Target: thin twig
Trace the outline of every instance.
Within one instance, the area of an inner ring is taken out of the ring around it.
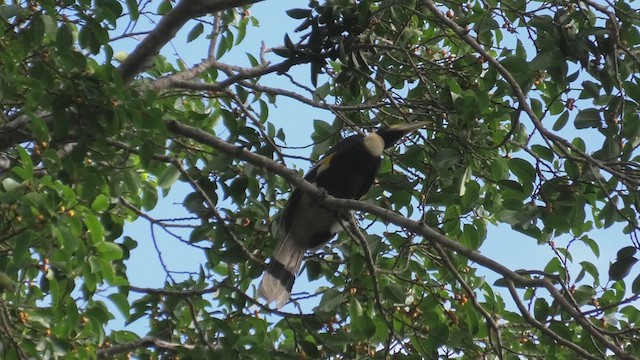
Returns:
[[[600,359],[592,355],[578,345],[561,337],[556,333],[550,330],[546,325],[541,323],[532,316],[531,315],[526,307],[522,302],[519,296],[512,280],[508,279],[507,278],[506,283],[513,300],[526,321],[540,331],[558,343],[571,349],[586,359],[596,360]]]
[[[457,270],[440,244],[433,244],[433,245],[448,270],[456,279],[460,284],[470,300],[472,304],[485,319],[487,322],[489,338],[496,352],[496,356],[501,360],[503,359],[503,348],[499,326],[492,316],[478,301],[472,288],[470,287]],[[491,340],[493,337],[492,329],[495,333],[495,339],[496,343],[494,345]]]
[[[356,240],[364,252],[366,263],[372,283],[376,307],[384,320],[387,326],[389,333],[387,346],[385,348],[387,352],[390,351],[390,343],[393,338],[395,333],[392,322],[387,317],[387,313],[382,304],[379,288],[376,268],[370,248],[366,239],[361,231],[352,214],[349,214],[346,226],[342,224],[343,228],[350,234],[352,238]]]

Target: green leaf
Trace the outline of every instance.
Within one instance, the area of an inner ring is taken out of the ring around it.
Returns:
[[[287,33],[285,33],[284,42],[286,49],[290,50],[291,51],[295,50],[295,46],[294,44]]]
[[[631,257],[627,257],[623,258],[620,258],[612,264],[609,269],[609,278],[614,281],[622,280],[629,274],[632,268],[638,261],[638,259]]]
[[[500,186],[501,189],[509,189],[513,190],[517,192],[524,192],[523,188],[521,184],[515,181],[511,180],[501,180],[496,183]]]
[[[593,254],[597,257],[601,256],[600,255],[600,251],[598,243],[594,240],[585,235],[580,238],[580,240],[586,244],[591,250]]]
[[[68,253],[71,253],[77,249],[79,245],[79,241],[76,236],[72,233],[71,229],[65,226],[60,226],[58,227],[54,227],[51,231],[54,236],[58,241],[58,243],[62,245],[62,249]]]
[[[32,17],[29,25],[27,34],[29,35],[31,42],[31,47],[37,47],[41,44],[45,34],[45,24],[43,18],[44,15],[40,13],[34,13],[34,16]]]
[[[465,320],[470,334],[474,336],[478,334],[481,328],[479,315],[475,308],[469,304],[464,306],[465,314]]]
[[[174,165],[169,165],[165,167],[165,168],[158,177],[157,182],[158,180],[158,186],[163,189],[169,189],[179,178],[181,174],[179,170]]]
[[[100,222],[94,215],[90,214],[85,214],[84,218],[84,222],[90,234],[91,240],[92,238],[93,243],[98,243],[102,242],[104,234],[104,230]]]
[[[315,259],[309,259],[309,260],[305,262],[306,271],[308,280],[311,281],[319,279],[321,276],[322,270],[322,266],[320,262],[319,261],[315,261]]]
[[[183,206],[190,212],[194,214],[198,214],[203,215],[209,212],[208,208],[204,204],[205,200],[200,193],[196,192],[192,192],[186,196],[183,202]]]
[[[459,163],[461,156],[460,152],[456,150],[448,148],[445,148],[437,153],[433,160],[433,166],[438,169],[442,170],[446,170]]]
[[[192,243],[197,243],[201,241],[208,241],[210,237],[212,232],[212,227],[208,224],[204,224],[206,225],[201,225],[195,228],[191,233],[189,238],[189,242]]]
[[[363,315],[363,311],[362,307],[360,303],[356,298],[352,298],[350,301],[350,308],[349,312],[350,316],[354,319],[358,319],[359,318]]]
[[[587,285],[579,285],[575,290],[573,295],[577,303],[581,306],[590,303],[595,296],[596,293],[594,287]]]
[[[631,257],[636,254],[637,250],[635,247],[636,246],[628,246],[623,248],[622,248],[618,251],[616,256],[617,256],[618,259]]]
[[[548,302],[543,298],[539,298],[535,300],[534,309],[534,318],[540,322],[545,323],[550,313],[550,308]]]
[[[144,210],[148,211],[154,209],[158,201],[158,195],[157,191],[155,187],[147,186],[145,186],[143,191],[142,194],[142,206]]]
[[[123,254],[122,249],[118,244],[112,242],[104,241],[96,244],[96,248],[98,252],[102,258],[109,261],[121,259]]]
[[[325,121],[317,119],[313,121],[313,126],[315,134],[313,135],[317,136],[318,141],[319,140],[325,140],[335,133],[335,131],[331,125]],[[316,139],[315,136],[314,139]]]
[[[241,22],[237,28],[237,37],[235,41],[234,45],[239,45],[244,39],[246,35],[246,33],[247,25],[246,27],[247,22],[243,21],[244,22]]]
[[[330,313],[334,312],[337,307],[341,304],[346,295],[339,290],[334,288],[335,289],[330,289],[325,292],[321,298],[319,306],[316,308],[317,312],[326,313]]]
[[[599,98],[600,93],[601,89],[601,86],[591,81],[583,81],[582,84],[583,89],[583,93],[587,95],[588,96],[584,96],[581,94],[580,98],[583,99],[589,97],[595,99]]]
[[[465,193],[462,197],[462,205],[463,209],[471,209],[473,205],[477,203],[479,199],[480,189],[480,184],[474,180],[470,180],[466,185]]]
[[[302,340],[300,344],[305,355],[306,355],[312,358],[317,358],[321,355],[318,349],[318,345],[313,342],[306,340]]]
[[[189,32],[187,36],[187,43],[191,42],[196,39],[203,33],[204,29],[204,25],[200,22],[198,22]]]
[[[30,156],[23,147],[17,145],[16,149],[19,154],[22,167],[16,167],[11,169],[24,180],[30,180],[33,176],[34,172],[33,171],[33,163]]]
[[[290,17],[294,19],[303,19],[309,17],[311,14],[311,9],[305,9],[295,8],[286,11],[286,14]]]
[[[570,341],[574,340],[571,332],[566,324],[562,322],[556,321],[551,323],[549,326],[549,330],[550,330],[554,332],[558,335],[566,340]]]
[[[109,197],[103,194],[99,194],[94,200],[91,205],[91,208],[97,212],[101,212],[105,210],[106,210],[109,205]]]
[[[56,33],[56,46],[59,51],[63,51],[71,49],[73,42],[73,37],[72,33],[67,24],[62,24],[58,29]]]
[[[130,305],[128,300],[126,296],[120,293],[114,293],[107,296],[113,303],[116,306],[123,316],[125,320],[128,320],[130,315]]]
[[[634,294],[639,294],[640,292],[640,275],[638,275],[633,281],[631,289]]]
[[[128,8],[130,19],[135,22],[139,17],[139,12],[138,5],[136,0],[126,0],[127,10]]]
[[[460,242],[466,246],[471,249],[478,249],[481,244],[481,238],[479,233],[477,229],[473,225],[469,224],[464,224],[462,234],[460,238]]]
[[[7,22],[9,22],[9,19],[20,14],[21,13],[25,12],[25,8],[24,10],[21,6],[14,4],[6,4],[6,3],[1,6],[0,7],[0,18],[1,18]]]
[[[325,99],[329,94],[331,89],[330,84],[328,82],[316,88],[314,95],[319,99]]]
[[[533,70],[546,70],[563,58],[563,56],[558,48],[555,47],[549,50],[541,51],[530,63],[530,68]]]
[[[564,274],[565,270],[565,268],[557,257],[553,257],[547,264],[544,269],[544,271],[549,273],[556,274]]]
[[[564,111],[558,118],[554,124],[552,128],[554,131],[558,131],[564,128],[566,125],[568,121],[569,117],[569,113],[568,111]]]
[[[553,161],[554,157],[554,152],[546,146],[536,144],[531,146],[531,150],[536,154],[542,159],[548,161]]]
[[[365,315],[360,317],[353,323],[354,331],[362,335],[366,338],[370,338],[374,336],[376,332],[376,324],[369,316]]]
[[[404,305],[407,294],[405,290],[401,285],[394,283],[390,283],[384,287],[383,294],[386,300],[390,301],[394,304],[400,304]]]
[[[163,15],[165,14],[172,9],[172,4],[170,0],[163,0],[158,6],[158,7],[157,11],[159,15]]]
[[[7,192],[11,192],[16,189],[20,187],[22,184],[22,182],[19,182],[10,177],[5,177],[7,178],[2,179],[2,183],[3,189]]]
[[[574,126],[578,129],[593,128],[597,128],[601,126],[601,121],[600,112],[596,109],[590,108],[592,109],[586,109],[579,112],[574,121]]]
[[[587,273],[591,275],[595,281],[595,282],[599,282],[599,272],[596,266],[593,264],[587,261],[581,261],[580,264],[583,270]]]
[[[524,184],[529,184],[533,183],[536,176],[536,172],[534,168],[531,163],[523,159],[517,158],[509,159],[508,164],[509,170]]]
[[[32,230],[26,230],[14,236],[14,247],[12,253],[12,260],[13,264],[19,267],[22,266],[22,262],[31,244]]]
[[[640,83],[635,83],[630,81],[626,81],[624,84],[624,88],[626,91],[628,96],[630,96],[636,103],[640,103]]]
[[[89,256],[88,262],[89,264],[90,270],[92,274],[97,274],[100,272],[102,264],[99,260],[100,259],[96,257],[92,255],[93,256]]]

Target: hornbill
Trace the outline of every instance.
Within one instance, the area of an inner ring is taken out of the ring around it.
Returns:
[[[328,209],[317,202],[313,196],[295,189],[288,201],[280,218],[279,226],[281,239],[275,250],[258,289],[258,294],[269,302],[275,301],[277,308],[281,308],[289,298],[296,275],[300,268],[303,257],[307,251],[316,249],[328,243],[341,229],[339,212]],[[417,122],[385,126],[365,136],[358,134],[347,137],[336,144],[309,170],[304,179],[322,189],[335,198],[360,199],[369,189],[373,183],[381,162],[383,150],[392,146],[399,140],[416,129],[426,126],[430,122]]]

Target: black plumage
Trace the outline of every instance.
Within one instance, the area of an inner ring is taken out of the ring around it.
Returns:
[[[275,301],[278,308],[282,307],[289,298],[296,274],[299,270],[304,254],[309,250],[317,249],[331,240],[341,229],[338,213],[322,206],[313,197],[296,189],[292,194],[283,212],[279,223],[281,240],[274,252],[273,258],[269,265],[259,286],[259,295],[270,302]],[[381,155],[384,149],[392,146],[401,138],[414,130],[426,126],[426,122],[401,124],[382,128],[365,136],[355,135],[345,138],[332,147],[309,171],[304,178],[334,197],[349,199],[359,199],[366,194],[373,183],[381,162]]]

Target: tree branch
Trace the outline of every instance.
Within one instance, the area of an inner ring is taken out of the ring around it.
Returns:
[[[125,84],[130,82],[143,71],[145,66],[169,41],[175,37],[177,33],[188,20],[210,13],[226,10],[236,7],[249,5],[263,0],[181,0],[174,8],[164,15],[156,27],[148,34],[119,66],[118,70]]]
[[[272,65],[264,64],[251,68],[243,68],[239,69],[220,62],[214,59],[208,59],[186,71],[160,78],[152,83],[156,91],[171,88],[182,88],[191,90],[212,91],[216,92],[221,91],[241,80],[257,77],[276,72],[281,73],[285,72],[293,66],[307,62],[305,59],[287,60]],[[234,73],[225,79],[214,83],[203,83],[188,81],[209,68],[214,68],[228,71],[228,73]]]
[[[385,322],[387,326],[389,335],[387,345],[385,348],[387,352],[391,349],[390,343],[395,335],[395,331],[393,327],[393,323],[387,318],[387,314],[382,304],[379,288],[376,268],[370,248],[368,243],[355,220],[353,215],[349,213],[347,222],[342,224],[343,228],[350,234],[352,238],[356,240],[362,249],[365,256],[365,262],[369,271],[372,282],[375,303],[377,308]]]

